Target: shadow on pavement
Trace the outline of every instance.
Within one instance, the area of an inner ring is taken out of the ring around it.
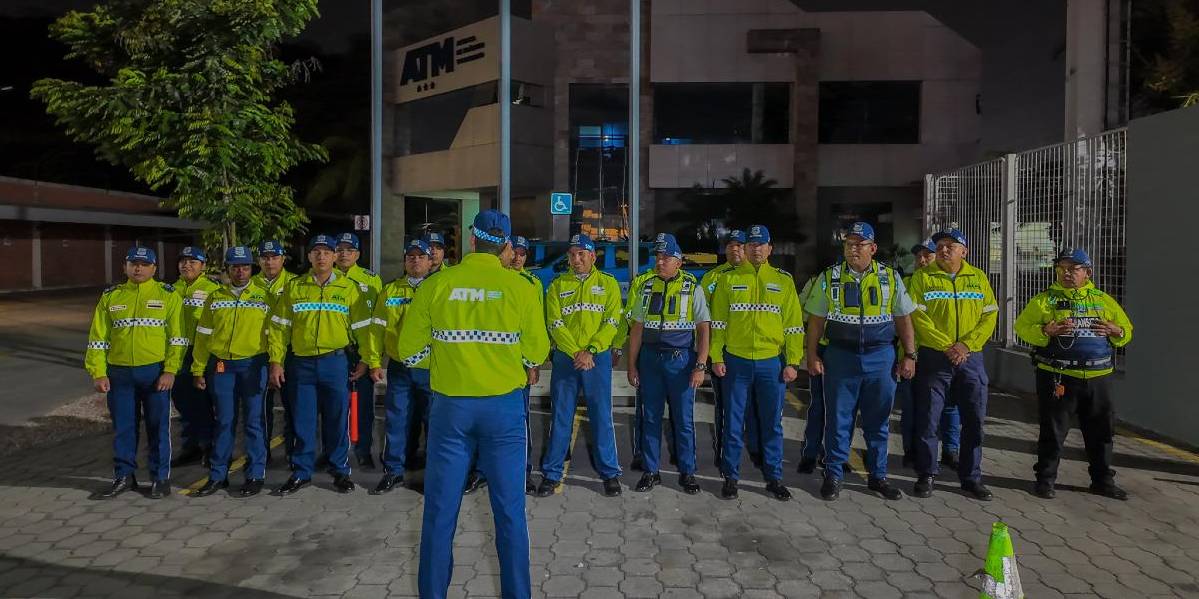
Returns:
[[[34,560],[0,555],[0,596],[15,599],[57,599],[77,596],[81,587],[89,593],[108,593],[112,596],[133,598],[148,597],[162,598],[189,597],[254,599],[280,599],[292,596],[268,591],[231,586],[197,579],[98,569],[63,566]],[[63,588],[61,592],[54,591],[57,586]]]

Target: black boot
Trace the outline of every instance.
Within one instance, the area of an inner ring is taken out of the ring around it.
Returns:
[[[990,501],[993,497],[993,493],[980,481],[967,481],[962,483],[961,488],[965,491],[971,494],[977,499],[981,501]]]
[[[121,494],[131,490],[138,490],[138,486],[134,474],[130,474],[123,477],[118,477],[113,479],[108,487],[97,491],[93,494],[93,498],[106,500],[111,499]]]
[[[813,458],[802,457],[797,467],[797,472],[803,474],[810,474],[814,473],[817,465],[817,460]]]
[[[227,479],[219,480],[214,480],[210,479],[202,487],[191,494],[192,497],[203,497],[215,494],[218,490],[228,488],[229,484]]]
[[[374,489],[371,494],[377,495],[387,493],[391,491],[396,487],[402,485],[403,481],[403,476],[391,473],[386,473],[381,478]]]
[[[792,494],[780,480],[768,480],[766,484],[766,490],[776,499],[780,501],[788,501],[792,498]]]
[[[464,495],[472,494],[487,484],[486,479],[481,476],[477,471],[474,471],[469,474],[463,491]]]
[[[737,480],[725,477],[721,492],[721,498],[728,500],[736,499],[738,496],[738,482]]]
[[[1053,499],[1056,495],[1055,486],[1054,481],[1046,479],[1039,479],[1034,483],[1033,494],[1044,499]]]
[[[264,479],[247,479],[239,491],[239,496],[243,498],[251,497],[259,494],[264,487]]]
[[[879,493],[885,500],[897,500],[902,498],[902,492],[897,488],[889,484],[888,480],[884,478],[870,478],[868,481],[868,488],[873,491]]]
[[[1113,482],[1109,482],[1101,484],[1092,484],[1089,489],[1091,493],[1103,496],[1109,498],[1124,501],[1128,500],[1128,493],[1123,489],[1119,487]]]
[[[634,488],[638,492],[647,492],[656,486],[661,483],[661,477],[659,473],[644,473]]]
[[[622,490],[619,479],[618,477],[608,478],[603,480],[603,494],[607,497],[616,497],[622,495]]]
[[[343,474],[334,474],[333,488],[339,493],[346,494],[353,492],[357,486],[355,484],[351,479],[349,475]]]
[[[293,474],[277,491],[278,495],[283,496],[290,495],[295,493],[311,484],[311,479],[299,479]]]
[[[920,498],[928,498],[933,494],[935,477],[931,475],[921,475],[915,484],[913,490],[913,496]]]
[[[553,495],[561,484],[561,482],[552,480],[544,477],[536,491],[536,496],[544,498]]]
[[[833,501],[838,499],[842,483],[841,479],[830,476],[826,476],[823,481],[820,491],[821,497],[826,501]]]
[[[152,483],[148,497],[152,499],[161,499],[170,494],[170,485],[168,480],[157,480]]]
[[[700,487],[694,475],[690,474],[683,474],[685,475],[680,475],[679,484],[682,489],[686,494],[693,495],[698,494],[700,490]]]

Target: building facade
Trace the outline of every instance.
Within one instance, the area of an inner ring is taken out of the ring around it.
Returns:
[[[513,1],[511,203],[517,233],[558,241],[577,231],[615,240],[628,234],[630,186],[640,186],[640,233],[674,232],[691,251],[713,251],[719,233],[750,220],[777,225],[778,249],[800,276],[837,256],[840,231],[847,222],[860,219],[876,222],[885,254],[919,241],[922,173],[979,158],[981,57],[977,48],[924,12],[805,12],[788,0],[649,0],[643,3],[640,113],[640,180],[630,181],[628,159],[629,2],[625,0]],[[500,174],[499,25],[495,3],[433,2],[396,4],[385,19],[385,191],[382,226],[384,275],[401,269],[404,238],[432,228],[449,234],[464,252],[461,230],[477,210],[495,205]],[[550,193],[573,193],[573,214],[563,217],[550,215]]]

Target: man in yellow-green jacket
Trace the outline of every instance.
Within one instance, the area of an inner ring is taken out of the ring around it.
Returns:
[[[351,373],[350,392],[357,392],[358,439],[353,448],[358,465],[372,470],[375,466],[372,454],[375,414],[374,381],[368,376]],[[358,285],[360,292],[364,295],[368,310],[373,311],[376,299],[383,286],[380,277],[372,271],[357,265],[360,255],[360,240],[356,234],[347,232],[338,236],[336,265],[338,272]],[[356,344],[348,348],[349,363],[352,368],[362,361],[360,349]]]
[[[180,415],[182,449],[173,461],[172,466],[181,466],[204,461],[206,466],[213,441],[214,421],[212,400],[207,391],[195,388],[191,371],[193,357],[191,347],[195,337],[195,328],[208,294],[220,287],[220,282],[204,274],[207,257],[203,249],[196,246],[186,246],[178,254],[179,279],[172,285],[182,301],[181,325],[189,344],[172,391],[173,402]]]
[[[269,379],[273,386],[289,385],[293,404],[293,418],[296,434],[292,477],[277,491],[281,495],[293,494],[310,484],[315,460],[318,412],[321,420],[322,445],[328,456],[336,492],[350,493],[356,487],[350,478],[348,420],[349,403],[347,347],[352,343],[362,346],[371,318],[366,299],[355,282],[334,272],[335,238],[322,234],[312,238],[308,245],[309,273],[295,278],[288,286],[273,310],[269,332]],[[289,346],[293,355],[285,374],[284,362]],[[364,362],[354,369],[360,374],[366,370]]]
[[[139,422],[145,422],[148,444],[148,466],[152,482],[150,497],[158,499],[169,493],[170,459],[170,392],[188,342],[181,325],[181,300],[171,285],[154,280],[158,255],[147,247],[134,247],[128,251],[125,264],[127,282],[111,287],[104,292],[95,310],[89,332],[85,361],[86,370],[94,380],[95,391],[107,394],[107,402],[114,429],[113,445],[114,463],[113,480],[109,486],[93,495],[99,499],[109,499],[127,491],[137,489],[136,478]]]
[[[385,417],[385,437],[382,456],[383,474],[372,494],[381,494],[389,492],[402,483],[412,452],[408,445],[410,439],[419,438],[423,415],[427,413],[432,394],[430,386],[429,358],[425,357],[412,365],[406,365],[398,351],[399,338],[408,311],[419,287],[427,280],[431,266],[431,249],[423,239],[414,239],[407,245],[404,265],[405,275],[387,284],[380,294],[373,310],[369,337],[362,349],[363,359],[371,369],[371,380],[377,383],[386,380],[387,386],[384,397]],[[384,355],[388,358],[387,368],[383,368]]]
[[[767,483],[767,491],[780,501],[790,500],[791,494],[782,481],[783,438],[782,415],[786,385],[796,379],[804,350],[803,313],[792,275],[768,264],[772,248],[770,231],[763,225],[752,225],[747,234],[747,262],[718,278],[711,305],[712,330],[711,357],[715,375],[722,377],[724,405],[722,455],[722,499],[737,498],[746,409],[750,401],[755,402],[763,453],[762,470]]]
[[[981,468],[983,431],[988,395],[988,381],[982,351],[995,329],[998,313],[997,303],[986,273],[964,261],[969,252],[966,236],[954,228],[931,236],[936,248],[935,262],[913,273],[908,290],[918,309],[911,314],[918,348],[916,374],[912,386],[915,421],[915,466],[918,476],[912,494],[920,499],[930,497],[939,471],[940,419],[946,403],[957,403],[962,424],[961,443],[957,470],[962,489],[979,500],[989,501],[993,495],[983,482]]]
[[[1055,262],[1056,282],[1045,291],[1033,297],[1016,320],[1015,333],[1034,348],[1040,427],[1034,493],[1043,498],[1052,498],[1063,445],[1069,430],[1071,412],[1077,413],[1087,453],[1093,493],[1120,500],[1127,500],[1127,492],[1115,484],[1112,464],[1114,413],[1108,379],[1114,368],[1114,349],[1128,345],[1132,338],[1133,327],[1126,313],[1114,298],[1094,286],[1090,279],[1093,266],[1090,256],[1081,248],[1062,251]]]
[[[250,247],[236,246],[226,250],[224,263],[231,282],[209,293],[197,326],[193,350],[194,360],[191,370],[196,388],[209,391],[213,400],[216,425],[208,481],[191,495],[202,498],[228,486],[228,471],[236,439],[235,423],[241,420],[245,433],[245,482],[239,493],[243,498],[257,495],[263,488],[266,467],[264,397],[267,381],[268,324],[272,304],[270,292],[254,283],[251,278],[253,259]]]
[[[420,597],[446,597],[453,571],[453,540],[462,500],[462,492],[474,452],[478,451],[478,466],[488,480],[495,525],[495,543],[499,558],[501,595],[505,597],[530,597],[530,546],[525,508],[526,417],[523,390],[530,380],[529,371],[543,362],[550,347],[535,287],[519,274],[504,267],[500,257],[511,251],[509,216],[494,210],[481,211],[475,218],[471,230],[473,251],[461,263],[428,279],[420,286],[403,322],[397,352],[410,367],[428,358],[433,399],[430,410],[424,508],[421,535],[418,585]]]
[[[726,261],[705,273],[699,282],[706,298],[710,304],[720,277],[735,269],[745,261],[745,251],[746,233],[741,230],[731,230],[724,241],[724,250]],[[709,360],[709,371],[713,391],[714,425],[712,429],[712,443],[715,466],[721,468],[724,410],[721,378],[711,371],[712,364]],[[753,400],[747,401],[745,418],[746,428],[744,438],[746,450],[755,464],[761,464],[760,436]]]
[[[586,402],[594,447],[592,459],[603,481],[604,495],[613,497],[621,494],[620,478],[621,470],[617,453],[611,402],[612,344],[622,316],[619,284],[614,277],[594,267],[596,257],[595,246],[589,235],[577,234],[571,238],[569,250],[570,270],[552,281],[547,291],[545,304],[550,336],[554,342],[551,388],[552,419],[549,443],[542,461],[543,479],[537,490],[538,497],[551,496],[562,483],[566,456],[570,448],[577,399],[581,390]]]
[[[257,262],[261,271],[252,277],[251,282],[267,291],[272,310],[277,300],[282,294],[287,284],[296,276],[284,268],[288,257],[282,244],[277,240],[267,240],[259,244],[257,252]],[[266,418],[266,429],[264,437],[267,464],[271,462],[271,450],[270,446],[274,430],[274,409],[275,397],[278,396],[284,409],[284,422],[283,447],[289,463],[294,446],[294,431],[291,420],[291,402],[284,390],[268,387],[265,397],[264,413]]]

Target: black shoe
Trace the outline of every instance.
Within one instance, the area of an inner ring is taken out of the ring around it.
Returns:
[[[185,446],[181,451],[171,462],[171,467],[180,467],[199,463],[205,459],[205,452],[200,446]]]
[[[920,475],[913,489],[913,495],[918,498],[929,498],[933,493],[935,477],[931,475]]]
[[[148,497],[151,499],[161,499],[170,494],[170,485],[168,480],[157,480],[152,483]]]
[[[801,474],[811,474],[815,472],[817,465],[817,460],[814,458],[803,457],[800,461],[797,467],[797,472]]]
[[[525,491],[526,495],[536,495],[538,486],[534,477],[531,473],[526,473],[526,486]]]
[[[1034,483],[1033,494],[1038,497],[1045,499],[1053,499],[1056,495],[1054,481],[1039,479]]]
[[[239,496],[243,498],[251,497],[259,494],[264,487],[264,480],[260,479],[247,479],[239,491]]]
[[[554,494],[561,483],[560,481],[555,481],[547,478],[543,478],[535,493],[537,497],[548,497]]]
[[[1118,486],[1113,482],[1102,484],[1092,484],[1089,489],[1091,493],[1122,501],[1126,501],[1129,497],[1127,492]]]
[[[130,474],[123,477],[114,478],[108,487],[102,490],[97,491],[93,494],[93,498],[98,499],[111,499],[127,491],[139,489],[134,475]]]
[[[472,494],[487,484],[487,480],[481,476],[478,472],[471,472],[469,475],[464,488],[463,494],[466,495]]]
[[[638,492],[647,492],[662,482],[661,477],[659,473],[650,473],[646,472],[640,479],[636,485],[635,490]]]
[[[780,480],[768,480],[766,484],[766,489],[776,500],[783,501],[788,501],[792,498],[792,494]]]
[[[990,501],[993,497],[993,493],[980,481],[967,481],[962,483],[961,488],[968,493],[972,494],[977,499],[981,501]]]
[[[833,501],[838,499],[842,484],[842,479],[837,478],[830,476],[826,476],[824,479],[820,490],[821,498],[827,501]]]
[[[725,477],[721,492],[721,498],[728,500],[736,499],[738,496],[738,482],[737,480]]]
[[[888,480],[884,478],[882,479],[870,478],[868,481],[868,489],[877,492],[886,500],[899,500],[902,496],[902,492],[897,488],[889,484]]]
[[[368,454],[364,454],[360,455],[357,455],[357,463],[359,467],[369,470],[373,470],[376,468],[376,464],[372,456]]]
[[[639,455],[638,457],[634,457],[630,465],[630,470],[643,471],[644,473],[644,465],[643,460]]]
[[[956,452],[946,450],[942,452],[941,463],[948,469],[956,471],[959,466],[959,454]]]
[[[380,479],[376,486],[371,492],[371,494],[376,495],[384,494],[393,490],[394,488],[403,484],[403,476],[391,473],[385,473]]]
[[[356,487],[355,483],[351,480],[349,475],[341,474],[334,474],[333,488],[339,493],[345,494],[353,492]]]
[[[305,487],[309,486],[311,483],[311,479],[299,479],[293,474],[277,491],[277,495],[284,496],[293,494]]]
[[[603,494],[607,497],[616,497],[622,495],[622,490],[619,479],[618,477],[608,478],[603,480]]]
[[[763,463],[763,458],[761,452],[749,452],[749,456],[752,464],[757,468],[761,468]]]
[[[682,489],[686,494],[693,495],[698,494],[700,490],[700,487],[694,475],[690,474],[683,474],[685,475],[680,475],[679,484]]]
[[[227,479],[219,480],[214,480],[210,479],[202,487],[191,494],[191,497],[203,497],[215,494],[218,490],[228,488],[229,484]]]

